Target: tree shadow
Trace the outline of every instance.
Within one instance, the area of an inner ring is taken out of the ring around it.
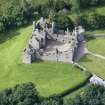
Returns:
[[[5,31],[4,33],[0,33],[0,44],[1,44],[11,39],[16,36],[20,35],[19,29],[20,30],[22,28],[24,28],[28,26],[28,25],[24,26],[15,28],[13,28],[10,30]]]
[[[85,33],[85,35],[84,36],[86,41],[88,42],[92,40],[95,40],[97,38],[95,36],[91,34]]]
[[[44,60],[38,59],[37,60],[32,62],[32,64],[40,63],[44,62]]]
[[[92,75],[91,74],[88,76],[87,77],[85,80],[78,84],[74,87],[66,90],[59,94],[54,94],[51,96],[49,97],[55,97],[64,98],[66,96],[71,94],[81,88],[85,86],[89,83],[89,79],[90,79]]]
[[[86,55],[82,58],[81,58],[79,62],[93,62],[92,59],[91,60],[88,56],[88,54]]]
[[[5,33],[0,33],[0,44],[1,44],[13,38],[14,37],[19,35],[20,34],[18,30],[19,29],[13,29],[13,31],[3,32]]]

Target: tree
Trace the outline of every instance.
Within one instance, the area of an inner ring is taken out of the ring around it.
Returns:
[[[12,95],[11,100],[14,105],[17,105],[18,103],[22,103],[26,105],[34,105],[35,103],[39,103],[39,97],[37,92],[36,89],[35,89],[33,84],[31,83],[26,83],[28,84],[24,84],[15,86],[15,89],[14,87]]]
[[[73,29],[73,23],[70,18],[69,18],[67,13],[61,12],[63,13],[59,13],[55,14],[54,19],[53,17],[53,21],[55,21],[56,25],[56,29],[62,29],[67,30],[68,27],[70,31],[71,30]]]
[[[41,103],[41,105],[64,105],[63,100],[64,99],[54,96],[52,97],[51,97],[44,99]]]
[[[72,12],[78,14],[79,14],[80,10],[80,0],[72,0]]]
[[[5,29],[3,22],[0,22],[0,32],[3,32]]]
[[[32,0],[22,0],[21,5],[22,11],[23,9],[24,17],[28,20],[33,19],[34,13],[34,9]]]
[[[10,98],[12,94],[12,89],[5,89],[5,90],[0,92],[0,105],[12,105],[10,101]]]
[[[105,94],[105,88],[101,86],[97,85],[90,85],[86,88],[85,88],[84,92],[80,95],[77,95],[75,98],[71,99],[70,100],[67,104],[68,105],[105,105],[105,96],[104,98]]]

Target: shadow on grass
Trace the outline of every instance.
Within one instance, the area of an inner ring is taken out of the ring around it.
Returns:
[[[40,63],[44,62],[44,60],[38,59],[37,60],[32,62],[32,64]]]
[[[87,33],[86,32],[84,36],[87,42],[88,42],[92,40],[95,40],[96,38],[94,35]]]
[[[18,30],[21,28],[17,28],[19,29],[13,29],[13,31],[3,32],[5,33],[0,33],[0,44],[1,44],[13,38],[14,37],[19,35],[20,34]]]
[[[79,62],[93,62],[93,60],[91,59],[89,59],[88,55],[86,55],[82,58],[81,58]]]
[[[3,33],[0,33],[0,44],[1,44],[11,39],[16,36],[20,35],[19,29],[24,28],[25,28],[30,25],[30,24],[22,27],[12,28],[12,29],[7,31]]]
[[[23,63],[22,61],[16,65],[19,67],[24,66],[31,66],[35,64],[41,63],[45,62],[42,60],[38,60],[34,61],[30,64]]]
[[[64,97],[71,94],[81,88],[85,86],[89,83],[89,79],[93,76],[89,73],[89,77],[88,75],[87,78],[83,81],[74,87],[64,91],[59,94],[56,94],[49,97],[52,97],[57,96],[61,98],[65,98]]]

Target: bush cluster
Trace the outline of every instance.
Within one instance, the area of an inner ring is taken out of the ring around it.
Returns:
[[[47,97],[47,98],[39,96],[39,95],[36,89],[32,83],[23,83],[25,84],[17,85],[13,88],[9,88],[2,91],[0,91],[0,105],[105,105],[105,88],[101,86],[95,85],[91,85],[91,84],[85,88],[83,92],[80,93],[82,94],[77,95],[73,98],[72,99],[68,99],[66,103],[63,100],[60,96],[54,95],[50,97]]]
[[[33,84],[34,83],[24,83],[26,84],[17,85],[13,88],[9,88],[2,91],[0,91],[0,105],[63,105],[63,100],[61,98],[55,97],[50,97],[46,98],[40,97],[38,93]]]
[[[0,32],[2,32],[6,30],[7,30],[12,27],[16,27],[28,24],[30,22],[34,19],[38,18],[36,17],[42,17],[40,16],[47,17],[48,17],[51,12],[55,14],[56,13],[65,8],[69,10],[71,9],[71,5],[69,1],[68,3],[68,0],[47,0],[47,2],[45,3],[40,3],[35,5],[33,5],[37,2],[33,3],[34,0],[19,0],[22,2],[17,3],[13,0],[10,1],[5,4],[4,10],[3,8],[2,13],[0,13]]]
[[[87,89],[83,91],[85,92],[83,92],[79,95],[78,95],[74,98],[68,101],[67,104],[68,105],[105,105],[105,88],[101,86],[95,85],[90,85],[86,88],[84,89]]]
[[[25,25],[31,20],[32,20],[32,19],[34,16],[34,10],[31,4],[31,3],[24,2],[26,1],[24,0],[23,1],[21,4],[22,5],[18,5],[16,4],[12,1],[6,4],[2,15],[0,17],[0,32],[2,32],[6,30],[11,28],[12,27],[16,27],[20,26]]]

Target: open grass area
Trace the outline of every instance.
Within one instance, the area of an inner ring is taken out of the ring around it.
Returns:
[[[101,78],[105,79],[105,60],[99,58],[89,55],[86,56],[80,60],[80,64],[84,66],[86,69],[87,67],[87,71],[88,70],[92,73],[94,73],[101,77]]]
[[[98,34],[105,34],[105,29],[102,29],[98,30],[92,30],[85,32],[91,35]]]
[[[23,28],[19,29],[18,29],[3,35],[0,35],[0,89],[4,89],[5,88],[14,86],[19,83],[32,82],[35,84],[41,96],[48,96],[53,94],[57,94],[62,92],[67,89],[71,88],[77,85],[86,79],[86,77],[85,73],[74,67],[73,65],[69,64],[53,62],[47,62],[41,61],[34,63],[30,65],[22,64],[21,59],[23,49],[25,46],[27,41],[31,34],[32,28],[32,26],[31,26]]]
[[[99,54],[105,56],[105,46],[104,48],[105,44],[105,38],[96,38],[98,39],[90,40],[87,44],[89,51],[91,51],[91,52]]]

